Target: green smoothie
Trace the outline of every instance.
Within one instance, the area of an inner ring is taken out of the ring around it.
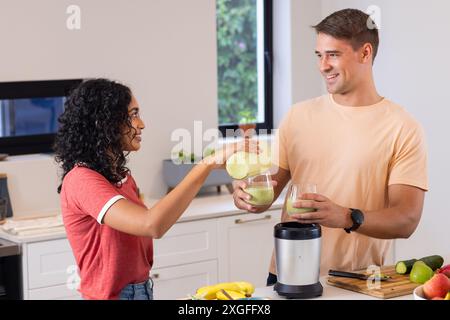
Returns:
[[[251,199],[249,200],[245,200],[250,204],[251,204],[255,206],[264,206],[269,205],[273,202],[274,196],[274,192],[273,187],[261,186],[253,186],[248,188],[244,189],[245,192],[251,195]]]
[[[313,208],[297,208],[293,207],[292,200],[293,199],[288,198],[286,205],[286,210],[289,216],[290,215],[300,213],[313,212],[317,210]]]

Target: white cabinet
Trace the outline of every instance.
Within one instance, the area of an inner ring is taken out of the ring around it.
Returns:
[[[262,287],[266,285],[270,261],[274,245],[273,231],[276,224],[280,222],[281,216],[281,210],[274,210],[259,214],[246,214],[237,216],[225,217],[219,219],[219,277],[220,281],[247,281],[252,283],[257,287]]]
[[[176,224],[160,239],[154,241],[154,263],[151,273],[152,278],[154,281],[154,299],[174,299],[187,297],[187,294],[195,292],[197,288],[204,285],[216,283],[218,278],[217,259],[217,219],[208,219],[189,222],[181,222]]]
[[[155,269],[151,272],[155,287],[154,292],[154,299],[162,300],[186,298],[189,294],[193,294],[200,286],[217,283],[218,279],[217,274],[217,260],[208,261],[188,264],[178,266]]]
[[[157,268],[178,265],[195,262],[216,259],[217,257],[217,224],[216,219],[207,219],[197,221],[176,223],[162,238],[154,241],[154,263],[153,268]]]
[[[68,240],[65,238],[54,240],[30,243],[22,245],[23,251],[22,258],[23,272],[23,294],[25,299],[79,299],[82,297],[76,289],[76,283],[78,279],[76,272],[76,263],[70,246]]]
[[[151,273],[155,285],[154,299],[172,299],[185,298],[189,294],[193,294],[199,287],[219,282],[240,281],[250,281],[257,287],[265,285],[271,255],[273,248],[273,226],[280,221],[281,210],[273,210],[260,214],[242,214],[176,223],[162,238],[154,241],[154,263]],[[68,239],[60,239],[23,244],[23,278],[25,299],[81,299],[73,281],[76,276],[76,263]]]
[[[33,289],[57,285],[66,283],[68,278],[68,267],[76,264],[71,248],[67,239],[59,239],[61,240],[48,241],[32,243],[28,245],[28,285],[29,289]]]
[[[72,289],[67,286],[67,283],[62,285],[54,286],[37,289],[29,290],[28,293],[28,299],[31,300],[77,300],[81,299],[81,295],[79,293],[76,289]]]
[[[188,293],[194,293],[197,288],[218,282],[241,281],[249,281],[257,287],[265,286],[274,242],[273,237],[273,226],[280,222],[281,210],[272,210],[261,214],[244,214],[182,223],[178,223],[161,239],[155,241],[155,264],[151,273],[155,282],[154,299],[173,299],[186,297]]]

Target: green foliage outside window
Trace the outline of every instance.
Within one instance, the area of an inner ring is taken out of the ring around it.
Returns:
[[[219,125],[227,124],[250,123],[256,122],[258,107],[258,90],[257,59],[257,25],[256,0],[216,0],[217,20],[218,69]]]

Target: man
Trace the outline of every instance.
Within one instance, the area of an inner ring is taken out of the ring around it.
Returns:
[[[384,265],[393,238],[408,238],[415,231],[421,216],[425,192],[428,188],[427,173],[427,158],[424,134],[420,125],[400,106],[379,95],[375,87],[372,68],[379,44],[378,31],[368,15],[359,10],[345,9],[332,14],[314,27],[317,33],[316,53],[319,69],[326,83],[328,94],[293,106],[283,120],[278,131],[279,154],[276,161],[277,173],[273,175],[275,194],[276,199],[290,179],[294,183],[317,183],[318,194],[303,194],[295,206],[317,208],[316,212],[297,214],[290,217],[283,211],[282,220],[294,219],[302,223],[319,223],[322,227],[321,275],[326,274],[329,269],[352,270],[364,269],[370,265]],[[234,200],[236,207],[258,214],[270,208],[255,208],[247,203],[249,195],[244,192],[245,182],[235,182]],[[267,285],[277,282],[273,255]]]

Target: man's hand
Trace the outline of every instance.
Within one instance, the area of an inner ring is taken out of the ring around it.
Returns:
[[[234,192],[233,191],[233,196],[234,202],[236,207],[242,210],[245,210],[251,213],[260,213],[266,211],[269,207],[270,209],[270,205],[262,207],[256,207],[246,202],[246,201],[250,200],[252,196],[244,191],[244,190],[247,186],[246,182],[241,180],[238,180],[233,182]],[[273,180],[272,179],[272,184],[274,187],[277,185],[277,181]]]
[[[388,190],[389,196],[389,207],[378,210],[370,211],[364,211],[364,222],[357,232],[367,236],[382,239],[386,239],[407,238],[411,236],[419,223],[423,207],[425,191],[417,187],[397,184],[389,186]],[[291,215],[291,218],[301,223],[317,223],[323,226],[333,228],[350,228],[353,224],[350,215],[350,210],[334,203],[323,195],[317,194],[303,194],[298,201],[293,204],[294,207],[309,207],[316,208],[318,212],[311,212]],[[389,216],[389,220],[385,219]]]
[[[322,195],[313,193],[305,193],[307,194],[302,194],[298,201],[293,203],[293,207],[298,208],[313,208],[317,210],[315,212],[299,213],[291,215],[291,218],[297,220],[298,222],[307,224],[316,223],[329,228],[350,228],[353,224],[350,215],[350,209],[348,208],[342,207],[336,204],[326,197]]]

